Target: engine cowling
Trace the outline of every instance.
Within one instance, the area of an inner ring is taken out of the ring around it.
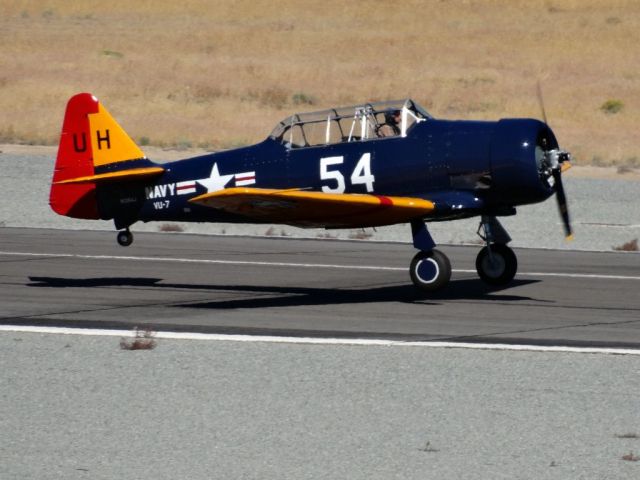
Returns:
[[[544,200],[554,193],[554,182],[549,180],[552,173],[546,168],[545,161],[550,151],[558,151],[558,143],[552,130],[543,122],[533,119],[503,119],[497,122],[491,141],[491,164],[492,178],[491,199],[492,203],[503,201],[508,198],[515,205],[521,204],[536,203]]]

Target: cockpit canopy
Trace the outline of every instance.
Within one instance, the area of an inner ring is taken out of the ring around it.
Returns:
[[[270,138],[282,143],[288,148],[300,148],[349,142],[370,140],[386,136],[396,136],[405,137],[407,133],[415,124],[432,118],[429,113],[411,99],[371,103],[307,113],[295,114],[281,121],[270,134]],[[383,128],[388,124],[389,118],[399,113],[400,121],[393,129],[385,132]]]

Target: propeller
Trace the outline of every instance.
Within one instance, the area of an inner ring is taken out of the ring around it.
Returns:
[[[544,105],[544,102],[542,92],[541,85],[539,80],[537,80],[537,95],[538,101],[542,114],[544,122],[544,123],[548,125],[547,117]]]
[[[559,149],[546,150],[547,146],[545,138],[542,147],[544,151],[544,159],[542,169],[548,178],[552,177],[559,211],[563,224],[566,240],[573,240],[573,231],[571,225],[566,196],[562,180],[562,173],[571,167],[570,161],[571,157],[570,153]],[[548,127],[548,122],[540,82],[538,79],[537,84],[537,96],[544,122]]]
[[[566,240],[573,240],[573,233],[570,221],[566,196],[561,176],[561,172],[566,169],[563,164],[558,168],[552,169],[552,174],[556,190],[556,198],[561,218],[562,218]],[[571,165],[567,163],[566,166]]]

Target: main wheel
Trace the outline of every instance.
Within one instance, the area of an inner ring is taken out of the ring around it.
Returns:
[[[485,247],[481,249],[476,259],[476,269],[481,279],[485,282],[491,285],[498,286],[506,285],[512,281],[517,271],[517,259],[512,249],[503,244],[493,244],[489,247]],[[489,248],[491,248],[491,256],[489,253]]]
[[[124,230],[117,233],[117,242],[122,246],[126,246],[124,247],[131,245],[133,241],[133,237],[132,233],[128,230]]]
[[[438,250],[434,250],[428,251],[420,251],[414,257],[410,265],[410,275],[413,282],[416,287],[424,291],[435,291],[441,289],[449,282],[451,275],[451,266],[448,257]]]

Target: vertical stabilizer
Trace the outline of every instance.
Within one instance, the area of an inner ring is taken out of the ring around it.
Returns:
[[[96,199],[96,182],[68,182],[81,177],[91,177],[121,166],[121,162],[144,159],[145,155],[94,96],[88,93],[81,93],[72,97],[67,104],[50,194],[50,206],[58,214],[76,218],[91,219],[99,219],[100,215]]]

